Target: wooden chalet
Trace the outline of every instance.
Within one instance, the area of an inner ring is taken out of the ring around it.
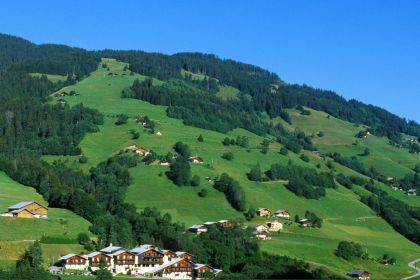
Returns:
[[[257,239],[262,240],[271,240],[271,235],[268,231],[264,230],[260,231],[256,230],[253,232],[253,236]]]
[[[283,230],[283,224],[277,221],[269,221],[271,222],[266,222],[266,225],[269,231],[275,231],[275,232]]]
[[[206,264],[194,264],[194,273],[193,277],[196,278],[202,279],[203,278],[207,278],[209,274],[210,275],[217,275],[221,270],[216,269]]]
[[[170,250],[162,250],[162,251],[164,255],[163,259],[165,263],[166,262],[173,261],[171,260],[177,258],[177,254],[174,252]]]
[[[290,212],[286,211],[288,210],[284,210],[280,209],[282,210],[277,210],[274,212],[274,216],[281,218],[291,219],[290,218]]]
[[[146,156],[150,154],[150,152],[146,149],[142,147],[138,148],[134,151],[134,152],[139,155],[144,156]]]
[[[200,234],[208,231],[208,227],[206,225],[200,224],[196,224],[192,226],[188,229],[188,230],[193,233],[198,234]]]
[[[167,160],[165,159],[161,159],[163,160],[159,160],[158,165],[165,166],[169,166],[170,164],[171,163]]]
[[[21,218],[47,218],[48,210],[49,209],[36,202],[30,201],[23,201],[9,207],[8,208],[8,216],[11,216]]]
[[[152,276],[173,279],[192,279],[193,277],[194,263],[188,259],[177,258],[173,260],[158,267],[151,270],[147,273]]]
[[[265,208],[261,208],[256,211],[256,212],[258,216],[263,217],[270,217],[271,215],[271,211],[269,209]]]
[[[189,161],[196,164],[201,164],[205,161],[200,157],[199,156],[195,156],[193,157],[189,157]]]
[[[416,196],[417,194],[417,190],[412,188],[412,189],[407,190],[406,194],[409,196]]]
[[[102,258],[103,259],[107,268],[111,267],[112,263],[112,257],[109,255],[105,253],[101,252],[93,252],[85,256],[88,260],[88,263],[91,268],[92,271],[98,270],[100,266],[101,262]]]
[[[86,257],[80,255],[74,254],[68,254],[59,258],[59,263],[60,261],[61,266],[67,269],[83,270],[87,268],[88,261]]]
[[[299,220],[299,223],[301,227],[312,227],[312,221],[309,221],[311,220],[304,218],[306,219],[303,219]]]
[[[228,228],[232,227],[233,226],[232,222],[231,222],[228,220],[219,220],[217,223],[223,227]]]
[[[192,260],[194,256],[192,254],[185,252],[181,251],[177,251],[176,254],[178,258],[180,258],[188,260]]]
[[[370,280],[370,275],[371,275],[368,271],[364,270],[355,269],[350,272],[347,274],[351,277],[360,280]]]
[[[159,249],[153,246],[149,245],[142,245],[142,246],[132,249],[131,252],[132,253],[136,255],[136,264],[139,266],[153,266],[160,265],[163,263],[163,259],[164,255]]]

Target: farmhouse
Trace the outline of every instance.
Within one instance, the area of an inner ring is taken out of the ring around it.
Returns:
[[[216,275],[222,270],[216,269],[208,265],[204,264],[194,264],[194,278],[207,278],[205,277],[209,274]]]
[[[262,240],[271,240],[271,234],[267,231],[266,230],[260,231],[257,230],[253,232],[253,236],[257,239]]]
[[[414,188],[407,190],[406,194],[409,196],[416,196],[417,194],[416,189],[412,189]]]
[[[267,227],[263,225],[258,225],[255,227],[256,231],[268,231],[268,227]]]
[[[368,271],[364,270],[361,270],[355,269],[350,272],[347,274],[351,277],[356,278],[354,279],[365,280],[370,280],[370,273]]]
[[[290,212],[289,212],[285,210],[277,210],[274,212],[274,216],[282,218],[290,219]]]
[[[48,210],[47,208],[36,202],[30,201],[23,201],[9,207],[8,208],[8,212],[4,214],[3,215],[3,216],[7,216],[21,218],[47,218]]]
[[[176,252],[161,249],[153,245],[145,244],[137,247],[130,250],[111,245],[96,252],[93,252],[85,256],[74,254],[69,254],[60,258],[61,267],[65,269],[73,269],[82,270],[88,272],[94,272],[99,269],[100,264],[105,262],[105,268],[115,274],[129,274],[137,276],[149,277],[152,276],[174,279],[201,279],[211,274],[216,275],[222,271],[205,264],[195,264],[193,261],[193,255],[187,252],[180,251]]]
[[[191,226],[189,229],[189,231],[194,233],[199,234],[206,232],[207,232],[208,229],[207,226],[206,226],[202,224],[198,224]]]
[[[193,279],[194,262],[188,260],[180,258],[176,258],[171,261],[149,271],[147,275],[172,279]]]
[[[138,148],[136,145],[132,145],[127,147],[124,149],[126,151],[135,152]]]
[[[234,226],[231,224],[233,223],[228,220],[219,220],[217,223],[223,227],[228,228]]]
[[[275,231],[275,232],[283,230],[283,224],[277,221],[269,221],[271,222],[266,222],[267,227],[269,231]]]
[[[306,219],[303,219],[299,220],[299,223],[301,227],[310,227],[312,226],[312,222],[309,220],[305,218]]]
[[[60,265],[66,269],[83,270],[85,270],[87,268],[88,262],[86,257],[75,254],[68,254],[59,258]]]
[[[150,154],[150,152],[146,149],[142,147],[138,148],[134,151],[134,152],[139,155],[144,156],[146,156]]]
[[[162,166],[169,166],[170,165],[169,161],[165,160],[167,159],[163,159],[158,162],[158,164]]]
[[[256,211],[256,212],[258,216],[263,217],[267,217],[271,216],[271,211],[269,209],[265,208],[261,208]]]
[[[190,162],[198,164],[202,164],[204,161],[201,157],[197,156],[193,156],[195,157],[190,157],[189,160]]]

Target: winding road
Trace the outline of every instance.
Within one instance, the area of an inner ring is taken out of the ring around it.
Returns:
[[[418,276],[420,276],[420,268],[416,267],[416,263],[419,262],[420,262],[420,258],[418,259],[417,259],[409,263],[408,262],[408,266],[412,268],[417,270],[417,273],[411,276],[406,277],[401,279],[402,280],[406,280],[414,278]]]

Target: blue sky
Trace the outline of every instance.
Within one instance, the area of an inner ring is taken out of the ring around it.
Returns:
[[[283,1],[236,1],[232,0],[192,1],[139,1],[16,1],[0,2],[0,32],[24,37],[36,43],[61,43],[91,49],[136,49],[161,52],[169,54],[182,51],[197,51],[216,54],[223,58],[230,58],[257,65],[277,73],[286,82],[303,83],[316,87],[333,90],[347,98],[352,98],[383,107],[401,116],[420,121],[420,1],[359,1],[331,0]]]

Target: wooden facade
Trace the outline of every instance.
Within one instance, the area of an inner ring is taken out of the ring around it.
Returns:
[[[153,248],[150,249],[138,255],[139,261],[137,262],[141,265],[149,265],[153,266],[155,265],[159,265],[163,264],[163,260],[164,254],[157,250]]]
[[[99,267],[101,262],[102,257],[105,260],[106,266],[110,266],[111,264],[111,256],[108,255],[103,253],[100,253],[96,255],[90,258],[89,257],[89,262],[90,266],[95,267]]]
[[[128,251],[124,251],[124,252],[114,256],[114,263],[117,265],[134,265],[135,263],[135,255],[132,253]]]
[[[85,265],[87,261],[86,259],[78,255],[74,255],[74,256],[68,258],[63,262],[68,265]]]

